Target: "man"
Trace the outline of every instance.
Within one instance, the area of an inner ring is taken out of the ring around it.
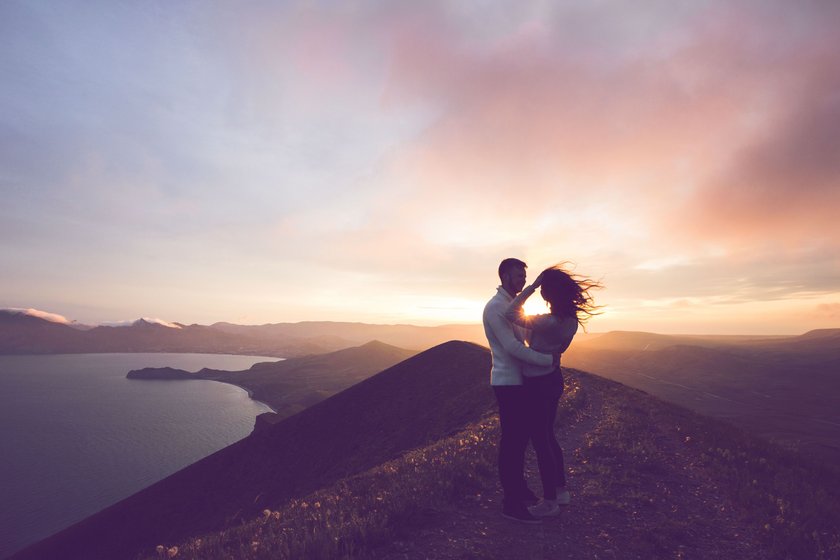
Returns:
[[[513,299],[525,286],[527,265],[521,260],[509,258],[502,261],[498,270],[501,283],[496,293],[485,306],[483,314],[483,325],[492,356],[491,383],[498,403],[501,434],[499,445],[499,475],[504,495],[502,515],[507,518],[527,523],[541,522],[527,511],[526,502],[536,502],[536,497],[528,488],[524,478],[524,457],[529,438],[529,408],[523,385],[521,363],[526,362],[544,366],[552,366],[552,356],[534,351],[523,344],[525,332],[519,327],[513,325],[505,318],[505,312]]]

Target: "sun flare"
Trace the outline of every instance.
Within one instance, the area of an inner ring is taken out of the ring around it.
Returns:
[[[523,306],[523,309],[526,315],[532,315],[541,314],[549,312],[547,304],[537,292],[527,300]]]

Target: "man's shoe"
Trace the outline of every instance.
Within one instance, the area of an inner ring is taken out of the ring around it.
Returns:
[[[570,504],[570,493],[566,490],[559,490],[557,493],[557,501],[556,499],[557,504],[562,506]]]
[[[530,514],[537,518],[550,517],[559,515],[560,511],[560,508],[556,500],[544,500],[535,505],[527,508]]]
[[[524,505],[520,504],[514,506],[505,506],[502,512],[502,516],[508,519],[528,524],[539,524],[543,521],[531,515]]]

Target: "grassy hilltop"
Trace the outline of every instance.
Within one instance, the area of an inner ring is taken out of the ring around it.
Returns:
[[[834,468],[746,434],[727,424],[661,401],[641,391],[576,370],[567,370],[567,385],[556,427],[566,451],[573,502],[560,516],[533,528],[501,519],[495,464],[498,427],[493,396],[487,384],[489,351],[471,343],[449,342],[417,355],[205,459],[82,522],[19,553],[13,558],[193,558],[197,559],[356,558],[756,558],[837,558],[840,554],[840,475]],[[540,488],[531,457],[529,473],[534,490]]]

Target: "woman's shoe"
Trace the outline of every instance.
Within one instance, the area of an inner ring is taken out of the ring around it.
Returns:
[[[557,501],[558,505],[570,505],[570,493],[566,490],[558,490],[557,495]]]

